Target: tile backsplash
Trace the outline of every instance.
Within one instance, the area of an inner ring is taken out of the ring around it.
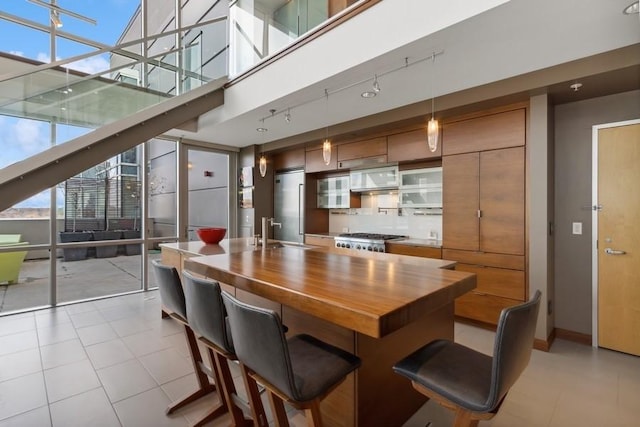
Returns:
[[[441,210],[406,208],[398,209],[398,194],[393,192],[367,195],[363,194],[361,200],[361,208],[345,209],[330,209],[329,231],[333,233],[352,232],[365,232],[404,235],[414,238],[429,239],[442,239],[442,219]]]

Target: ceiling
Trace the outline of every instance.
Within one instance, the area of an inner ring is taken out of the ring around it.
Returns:
[[[590,44],[588,40],[570,28],[593,32],[589,19],[600,18],[601,11],[569,17],[561,9],[554,13],[536,11],[545,6],[522,0],[512,1],[449,27],[308,86],[230,117],[225,117],[224,108],[200,116],[198,132],[172,131],[170,135],[236,147],[258,144],[266,151],[304,142],[319,144],[327,132],[333,138],[342,133],[354,133],[363,128],[400,120],[422,120],[431,110],[431,94],[436,94],[435,109],[440,118],[471,104],[478,106],[496,99],[528,99],[531,94],[548,93],[553,103],[565,103],[593,97],[640,89],[640,36],[634,44],[588,56],[580,56],[590,48],[576,43]],[[526,70],[524,66],[512,74],[504,73],[504,78],[481,80],[474,71],[492,68],[495,76],[499,74],[501,60],[509,68],[517,69],[519,62],[535,59],[544,64],[547,53],[555,49],[563,51],[555,57],[573,59],[562,62],[546,61],[549,66]],[[595,6],[609,8],[601,23],[605,26],[625,25],[640,34],[640,23],[636,16],[626,16],[621,13],[629,0],[613,0],[606,5],[593,0]],[[374,74],[378,74],[381,91],[375,98],[362,98],[361,93],[371,88]],[[425,59],[435,51],[444,51],[434,62]],[[578,80],[584,85],[576,92],[569,87]],[[260,133],[255,130],[263,125],[269,132]],[[432,82],[426,77],[432,75],[442,81]],[[284,121],[287,110],[291,115],[291,122]],[[415,65],[404,67],[406,57]],[[313,41],[300,49],[314,48]],[[465,62],[465,56],[473,56],[473,62]],[[562,1],[566,8],[572,8],[571,2]],[[539,15],[544,21],[531,23]],[[491,51],[491,45],[505,53]],[[328,99],[323,95],[326,88],[330,94]],[[576,48],[569,50],[572,41]],[[610,28],[601,28],[603,34]]]
[[[590,1],[602,9],[590,12],[603,24],[602,35],[612,31],[613,26],[628,28],[636,42],[614,49],[601,48],[599,53],[585,56],[591,43],[578,31],[593,32],[585,15],[567,17],[562,10],[538,12],[538,4],[524,0],[513,0],[503,5],[368,60],[322,80],[274,98],[237,113],[227,111],[227,104],[199,117],[197,131],[174,129],[168,133],[172,136],[233,147],[260,144],[266,152],[301,143],[318,144],[327,133],[335,140],[355,136],[367,130],[382,128],[391,124],[425,122],[431,111],[431,100],[434,94],[436,115],[441,118],[467,111],[507,102],[526,100],[533,94],[548,93],[552,103],[559,104],[633,90],[640,90],[640,21],[635,16],[624,16],[621,12],[629,0]],[[0,56],[0,65],[4,71],[18,71],[35,65]],[[378,97],[364,99],[360,93],[370,90],[376,73],[381,87]],[[579,81],[583,86],[576,92],[569,87]],[[242,82],[231,86],[227,91],[241,90]],[[299,49],[314,49],[313,40]],[[433,61],[428,57],[434,52],[443,52]],[[543,25],[535,21],[535,13],[545,20]],[[259,78],[262,71],[258,70],[248,78]],[[256,127],[268,127],[268,132],[257,132]],[[285,112],[292,114],[290,122],[285,121]],[[570,1],[564,0],[562,4],[571,8]],[[330,96],[325,98],[325,89],[329,90]],[[87,91],[95,92],[95,88],[88,87]],[[124,95],[115,93],[120,100]],[[566,32],[572,36],[561,37]],[[115,87],[115,91],[127,89]],[[277,86],[279,82],[268,81]]]

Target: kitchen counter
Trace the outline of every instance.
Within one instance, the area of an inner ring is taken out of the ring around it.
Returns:
[[[356,254],[349,256],[325,250],[302,249],[295,247],[284,246],[276,249],[241,251],[187,259],[184,268],[273,301],[296,308],[302,308],[306,313],[378,339],[405,326],[418,316],[453,300],[475,287],[475,275],[439,268],[452,263],[439,260],[423,259],[422,264],[383,259],[385,254]]]
[[[393,373],[392,365],[429,341],[440,338],[453,339],[453,300],[476,286],[475,274],[449,270],[453,263],[441,260],[419,259],[391,254],[345,251],[334,248],[311,248],[277,245],[264,249],[246,244],[247,238],[221,242],[220,248],[198,248],[198,242],[163,244],[163,261],[175,259],[164,255],[187,250],[180,259],[186,269],[221,282],[224,288],[246,302],[277,310],[289,329],[288,335],[308,333],[358,355],[362,360],[362,366],[321,402],[323,420],[327,426],[401,425],[426,401],[422,395],[414,391],[407,380]],[[196,252],[214,251],[212,255],[194,256]]]
[[[393,243],[398,244],[414,246],[420,246],[438,248],[442,248],[442,240],[427,239],[411,238],[405,238],[407,239],[395,240],[394,239]]]

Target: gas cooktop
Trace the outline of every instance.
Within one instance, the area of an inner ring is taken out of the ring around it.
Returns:
[[[406,236],[374,233],[367,233],[362,232],[358,233],[344,233],[334,238],[335,243],[335,247],[341,248],[361,250],[366,250],[376,252],[385,252],[385,241],[401,239],[406,238]]]

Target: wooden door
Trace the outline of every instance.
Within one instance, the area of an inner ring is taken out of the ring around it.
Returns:
[[[443,157],[443,247],[451,249],[472,250],[479,251],[479,223],[478,219],[479,197],[479,153],[470,153]]]
[[[524,255],[525,245],[525,154],[524,147],[519,147],[489,151],[480,153],[480,208],[481,212],[480,225],[480,251],[487,252],[518,255]]]
[[[638,189],[640,178],[640,124],[600,129],[598,133],[598,204],[603,207],[598,213],[598,340],[600,346],[640,356],[640,193]]]

